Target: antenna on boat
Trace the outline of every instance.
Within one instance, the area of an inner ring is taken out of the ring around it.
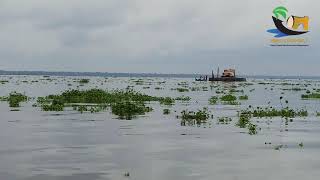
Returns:
[[[219,76],[219,68],[218,66],[217,73],[217,79]]]

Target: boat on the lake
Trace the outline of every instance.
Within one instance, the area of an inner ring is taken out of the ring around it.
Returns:
[[[242,77],[237,77],[236,74],[236,70],[234,69],[225,69],[222,74],[221,77],[219,73],[219,68],[218,68],[216,76],[214,75],[213,70],[211,77],[207,78],[209,76],[200,76],[200,78],[197,78],[194,80],[199,81],[216,81],[233,82],[239,82],[246,81],[246,78]]]

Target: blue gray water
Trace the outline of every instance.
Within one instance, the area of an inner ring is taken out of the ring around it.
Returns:
[[[83,180],[128,179],[150,180],[177,179],[185,180],[204,179],[250,180],[259,179],[266,180],[273,179],[316,179],[320,174],[318,170],[320,166],[320,117],[316,117],[316,111],[320,111],[320,100],[301,100],[300,95],[306,91],[293,91],[281,90],[294,87],[298,87],[310,89],[319,88],[320,82],[313,80],[280,80],[248,79],[253,85],[237,87],[250,97],[248,101],[241,101],[241,105],[237,106],[225,105],[208,105],[208,98],[216,93],[217,87],[228,89],[240,83],[223,83],[211,84],[207,82],[195,82],[191,79],[165,78],[144,78],[144,85],[136,85],[131,78],[112,78],[90,77],[90,83],[81,87],[76,81],[81,77],[53,77],[45,78],[41,76],[1,76],[0,80],[8,80],[10,83],[0,84],[0,96],[4,96],[13,91],[21,92],[31,97],[44,96],[50,94],[59,93],[67,89],[77,88],[81,89],[100,88],[109,90],[118,88],[123,89],[132,84],[135,89],[150,95],[177,97],[183,95],[191,96],[192,100],[188,103],[176,102],[175,106],[169,107],[172,111],[170,115],[163,115],[162,110],[167,107],[155,102],[148,104],[153,107],[154,111],[130,121],[118,119],[108,111],[96,113],[80,113],[67,108],[65,112],[42,112],[38,107],[32,107],[33,101],[23,103],[19,111],[10,111],[7,102],[0,102],[0,180]],[[282,118],[264,119],[254,119],[261,129],[257,135],[252,136],[248,134],[246,129],[241,129],[235,126],[237,119],[237,111],[245,108],[249,105],[258,106],[265,106],[269,101],[272,106],[281,107],[279,100],[280,95],[289,101],[290,108],[307,108],[310,115],[306,118],[296,118],[285,128]],[[194,126],[181,126],[180,120],[175,117],[184,109],[196,110],[206,106],[214,116],[209,123],[200,127]],[[170,89],[178,87],[181,82],[187,83],[189,87],[208,87],[208,91],[192,91],[181,93]],[[217,124],[217,117],[227,116],[233,118],[233,123],[226,125]],[[280,150],[274,150],[277,145],[284,145]],[[270,82],[273,84],[259,84],[259,82]],[[304,144],[304,148],[298,147],[300,142]],[[155,91],[155,86],[163,88]],[[296,84],[298,85],[286,85],[282,83]],[[142,87],[151,87],[146,90]],[[129,177],[124,175],[129,172]],[[163,81],[167,82],[159,85]]]

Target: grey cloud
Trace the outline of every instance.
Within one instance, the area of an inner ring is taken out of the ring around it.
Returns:
[[[303,67],[313,71],[305,70],[300,73],[318,73],[312,64],[302,63],[301,58],[307,57],[312,63],[316,63],[318,43],[317,38],[320,36],[316,33],[319,28],[316,18],[319,14],[313,7],[320,3],[309,0],[299,3],[301,1],[294,0],[286,3],[272,2],[264,0],[258,2],[253,0],[233,1],[205,0],[198,1],[192,0],[76,0],[30,0],[26,1],[16,0],[2,0],[0,4],[0,21],[1,25],[0,42],[0,49],[1,69],[67,70],[78,71],[162,72],[166,73],[175,72],[187,73],[198,72],[207,72],[213,66],[235,66],[248,74],[261,73],[266,67],[270,67],[269,74],[280,74],[284,72],[280,68],[286,68],[288,63],[295,65],[289,72],[294,74]],[[272,36],[265,31],[272,28],[271,14],[272,8],[280,4],[287,6],[291,11],[300,14],[307,14],[312,18],[311,25],[311,33],[307,35],[313,46],[298,51],[294,48],[285,49],[269,48],[268,43]],[[271,68],[276,62],[277,67]]]

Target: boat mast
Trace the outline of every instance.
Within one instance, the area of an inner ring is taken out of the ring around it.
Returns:
[[[217,73],[217,78],[219,78],[219,68],[218,66]]]

